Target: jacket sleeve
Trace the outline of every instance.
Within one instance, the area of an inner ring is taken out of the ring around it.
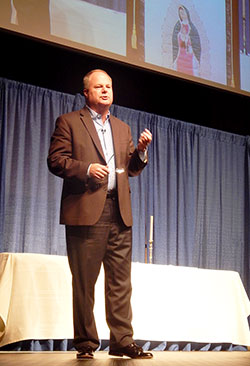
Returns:
[[[65,179],[75,180],[86,182],[88,178],[87,175],[88,164],[83,161],[78,160],[73,157],[73,139],[72,130],[69,122],[66,116],[61,116],[57,118],[55,130],[52,136],[47,161],[48,167],[51,173],[55,175]]]
[[[130,141],[130,159],[128,167],[128,172],[129,176],[137,176],[141,173],[143,169],[147,164],[147,159],[143,162],[140,157],[137,148],[135,148],[132,139],[132,137],[130,128],[129,127]]]

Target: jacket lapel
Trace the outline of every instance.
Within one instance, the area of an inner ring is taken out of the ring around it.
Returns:
[[[105,158],[100,141],[95,127],[93,122],[88,111],[86,107],[85,107],[81,110],[80,111],[80,116],[81,120],[87,129],[96,147],[104,161],[105,161]]]
[[[115,122],[114,116],[110,115],[110,122],[113,136],[113,140],[114,150],[116,162],[116,167],[120,167],[120,145],[119,141],[120,133],[119,124]]]

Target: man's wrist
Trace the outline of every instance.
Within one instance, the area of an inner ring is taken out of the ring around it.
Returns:
[[[90,177],[90,169],[92,164],[90,164],[87,170],[87,176]]]
[[[140,150],[138,150],[139,158],[140,158],[142,162],[146,163],[147,161],[147,147],[144,151]]]

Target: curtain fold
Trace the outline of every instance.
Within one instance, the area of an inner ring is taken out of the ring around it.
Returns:
[[[146,351],[148,350],[155,351],[241,351],[247,351],[247,347],[238,345],[226,344],[202,344],[198,343],[176,342],[166,342],[148,341],[139,340],[135,341]],[[76,351],[73,345],[73,340],[68,340],[30,340],[22,341],[10,344],[0,348],[0,351],[16,351],[14,352],[21,351],[37,352],[50,351],[61,351],[65,352],[70,351]],[[100,345],[96,351],[109,351],[109,340],[100,340]]]
[[[139,178],[130,178],[134,222],[133,233],[133,261],[144,262],[146,240],[148,243],[150,215],[154,215],[153,256],[153,263],[200,267],[205,268],[234,270],[239,272],[249,295],[250,291],[249,276],[249,255],[250,239],[249,235],[250,217],[249,213],[250,201],[250,137],[236,135],[119,106],[113,105],[110,112],[130,125],[135,144],[143,128],[149,128],[153,134],[153,141],[149,148],[149,163]],[[74,96],[10,80],[0,79],[1,126],[0,135],[1,146],[0,169],[0,251],[13,252],[27,252],[66,255],[64,227],[59,225],[59,212],[62,181],[48,172],[46,160],[51,136],[57,115],[81,108],[84,103],[84,97],[80,95]]]

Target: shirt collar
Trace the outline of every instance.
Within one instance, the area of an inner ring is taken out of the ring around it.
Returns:
[[[102,118],[101,114],[99,114],[88,106],[87,104],[86,106],[90,113],[91,117],[94,122],[100,123],[101,118]],[[105,122],[109,119],[110,113],[110,112],[109,110],[106,116]]]

